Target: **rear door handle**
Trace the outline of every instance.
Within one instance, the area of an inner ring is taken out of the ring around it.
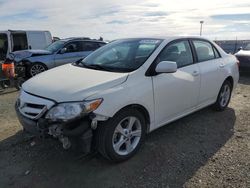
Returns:
[[[195,70],[196,71],[193,71],[192,75],[194,76],[198,76],[199,74],[199,72]]]
[[[226,65],[223,63],[222,63],[218,66],[221,68],[222,68]]]

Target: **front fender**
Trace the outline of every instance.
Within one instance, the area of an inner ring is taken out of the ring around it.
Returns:
[[[109,117],[113,117],[118,111],[127,106],[135,104],[143,106],[148,112],[148,113],[150,117],[150,124],[155,121],[154,120],[154,103],[152,83],[151,77],[145,77],[141,76],[141,79],[137,78],[137,79],[133,78],[133,76],[129,75],[127,81],[120,85],[106,90],[94,95],[87,98],[86,100],[90,100],[98,98],[103,98],[103,102],[102,103],[94,112],[96,114],[103,116]]]
[[[54,55],[45,55],[41,56],[37,56],[24,59],[23,61],[25,60],[29,63],[42,63],[47,66],[48,69],[50,69],[54,67],[55,66],[54,61]]]

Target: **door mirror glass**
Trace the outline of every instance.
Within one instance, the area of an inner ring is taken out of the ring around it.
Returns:
[[[159,63],[158,64],[155,69],[156,73],[173,73],[177,71],[177,63],[172,61],[162,61]]]
[[[60,54],[64,54],[67,50],[67,48],[63,48],[60,50]]]

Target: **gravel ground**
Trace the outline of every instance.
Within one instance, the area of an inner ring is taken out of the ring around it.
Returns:
[[[0,95],[0,187],[39,187],[43,188],[48,187],[119,187],[211,187],[250,187],[250,76],[246,76],[241,78],[237,89],[227,110],[223,112],[215,112],[209,107],[159,129],[148,135],[145,144],[135,157],[121,164],[112,164],[101,158],[98,154],[82,158],[79,154],[63,150],[60,144],[54,140],[41,140],[33,138],[23,133],[14,112],[14,102],[18,94],[17,92],[12,92]]]

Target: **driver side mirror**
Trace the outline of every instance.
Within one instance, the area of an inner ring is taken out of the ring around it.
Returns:
[[[239,51],[243,49],[243,47],[239,47],[238,50]]]
[[[172,61],[162,61],[159,63],[158,64],[155,69],[156,73],[173,73],[177,71],[177,63]]]
[[[60,50],[60,54],[64,54],[67,50],[67,48],[63,48]]]

